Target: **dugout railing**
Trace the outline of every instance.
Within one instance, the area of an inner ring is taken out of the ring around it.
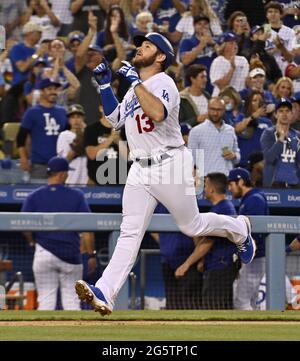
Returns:
[[[2,212],[0,218],[0,231],[55,231],[59,230],[70,231],[110,231],[109,242],[109,258],[112,254],[120,233],[121,214],[105,213],[93,213],[89,214],[83,213],[26,213]],[[251,216],[252,230],[257,233],[265,233],[269,235],[266,238],[266,276],[267,310],[285,310],[285,234],[300,234],[300,217],[278,216]],[[175,232],[179,229],[170,215],[156,215],[155,213],[147,230],[151,232]],[[120,292],[115,307],[117,309],[127,309],[129,305],[129,285],[126,281]]]

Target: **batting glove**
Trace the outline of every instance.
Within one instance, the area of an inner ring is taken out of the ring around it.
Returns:
[[[142,82],[136,70],[130,63],[126,61],[122,61],[123,65],[124,64],[117,72],[119,74],[125,77],[131,84],[134,87]]]
[[[93,71],[93,75],[96,81],[99,85],[100,86],[100,90],[102,90],[109,87],[111,82],[111,78],[112,76],[111,71],[109,67],[109,65],[106,59],[104,58],[103,62],[98,65]]]

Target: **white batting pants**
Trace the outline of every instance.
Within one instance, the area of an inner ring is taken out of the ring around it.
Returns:
[[[265,257],[260,257],[258,258],[254,258],[252,262],[248,264],[243,264],[240,270],[237,278],[234,282],[233,288],[234,292],[234,308],[241,310],[253,310],[257,309],[256,300],[257,300],[260,283],[265,273]]]
[[[50,252],[42,247],[38,243],[36,246],[33,263],[33,270],[38,296],[38,310],[55,310],[57,299],[57,293],[58,287],[60,287],[62,304],[64,310],[80,310],[80,301],[77,296],[74,287],[74,285],[77,280],[82,278],[83,272],[83,268],[82,264],[73,264],[67,263],[58,258]]]
[[[168,209],[181,231],[190,237],[211,235],[225,237],[236,243],[242,242],[247,237],[247,228],[243,220],[213,213],[204,213],[200,215],[195,195],[193,173],[193,161],[191,153],[184,147],[174,151],[173,157],[164,160],[160,163],[146,168],[137,163],[133,164],[129,172],[123,196],[123,217],[118,241],[110,262],[97,282],[96,287],[100,288],[112,308],[117,295],[124,283],[135,262],[144,234],[150,222],[156,207],[159,201]]]

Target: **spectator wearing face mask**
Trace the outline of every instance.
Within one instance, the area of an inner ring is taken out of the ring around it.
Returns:
[[[220,92],[219,97],[224,101],[225,105],[225,110],[224,119],[225,123],[234,126],[235,122],[235,120],[240,114],[241,99],[239,93],[231,86],[227,86]]]

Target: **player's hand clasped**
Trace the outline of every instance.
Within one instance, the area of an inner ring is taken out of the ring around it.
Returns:
[[[109,67],[109,65],[106,59],[104,59],[102,63],[101,63],[93,70],[93,74],[96,81],[99,85],[101,90],[105,90],[104,89],[109,87],[111,82],[111,78],[112,76],[111,71]]]
[[[142,82],[136,70],[130,63],[126,61],[122,61],[123,65],[124,64],[117,72],[119,74],[123,76],[128,79],[128,80],[131,84],[134,87]]]

